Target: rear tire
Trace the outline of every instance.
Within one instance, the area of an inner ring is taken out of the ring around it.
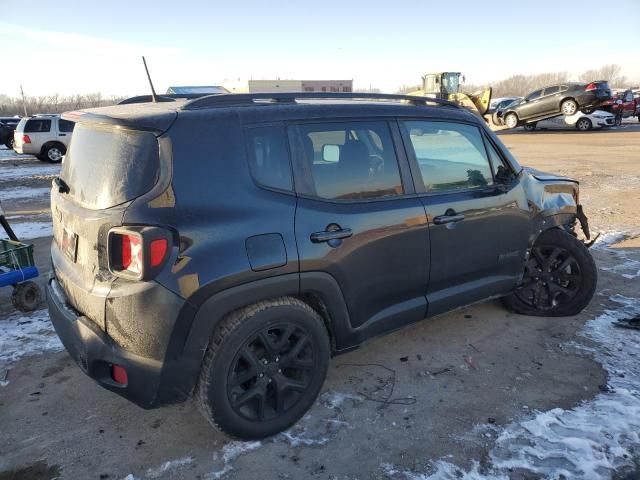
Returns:
[[[12,303],[16,309],[25,313],[34,311],[39,305],[41,298],[40,290],[37,284],[31,281],[26,281],[15,286],[12,295]]]
[[[66,148],[61,144],[54,144],[46,145],[43,149],[42,153],[39,159],[50,163],[60,163],[62,160],[62,158],[66,152]]]
[[[518,118],[516,114],[512,112],[509,112],[504,118],[504,123],[507,128],[512,129],[517,127],[518,125]]]
[[[197,388],[197,400],[198,406],[211,425],[231,436],[244,440],[265,438],[283,431],[299,420],[312,405],[320,391],[326,376],[330,355],[329,337],[322,318],[310,307],[300,300],[289,297],[282,297],[269,301],[259,302],[231,313],[216,327],[204,359]]]
[[[565,115],[565,116],[569,116],[575,114],[578,110],[578,105],[576,101],[572,99],[567,99],[562,102],[560,107],[561,113]]]
[[[581,110],[582,113],[587,114],[587,115],[592,113],[596,110],[595,107],[588,107],[590,108],[585,108]]]
[[[622,121],[623,119],[621,114],[619,114],[615,116],[614,124],[617,128],[618,127],[622,125]]]
[[[526,124],[524,125],[524,129],[527,131],[532,131],[536,130],[536,123],[532,123],[530,124]]]
[[[14,139],[12,135],[6,142],[5,145],[8,149],[13,150],[14,143]]]
[[[522,282],[512,294],[502,299],[504,306],[517,313],[526,315],[555,317],[577,315],[588,305],[594,294],[597,281],[597,271],[595,263],[586,246],[575,237],[560,229],[551,229],[540,234],[525,265],[525,270]]]
[[[592,124],[591,120],[585,117],[586,118],[580,118],[576,123],[576,128],[581,131],[587,131],[592,129]]]

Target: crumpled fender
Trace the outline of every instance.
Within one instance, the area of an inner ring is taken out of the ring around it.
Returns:
[[[533,244],[541,232],[550,228],[561,227],[567,228],[572,232],[577,219],[587,239],[591,238],[587,218],[579,202],[579,182],[566,177],[545,173],[525,166],[523,178],[523,184],[532,218],[533,226],[533,234],[529,245]]]

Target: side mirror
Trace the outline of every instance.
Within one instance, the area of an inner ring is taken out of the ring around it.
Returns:
[[[336,163],[339,161],[340,151],[340,146],[336,145],[329,144],[325,144],[322,149],[322,157],[323,161],[331,163]]]

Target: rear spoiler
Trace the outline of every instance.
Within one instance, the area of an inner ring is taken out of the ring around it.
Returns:
[[[172,110],[166,110],[158,112],[152,112],[146,113],[139,110],[130,110],[125,107],[121,109],[117,107],[105,107],[91,111],[72,111],[63,113],[62,118],[71,122],[95,126],[110,127],[118,127],[132,130],[149,131],[159,136],[170,128],[178,115],[176,111]]]
[[[173,102],[177,100],[189,100],[211,95],[211,93],[204,93],[200,94],[170,94],[156,95],[156,102]],[[122,105],[140,103],[149,103],[153,102],[153,95],[139,95],[141,96],[136,96],[125,99],[119,102],[118,105]]]

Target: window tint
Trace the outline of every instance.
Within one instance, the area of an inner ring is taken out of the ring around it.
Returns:
[[[439,122],[415,121],[405,121],[404,126],[412,144],[425,187],[428,192],[460,190],[487,186],[493,184],[492,174],[481,133],[477,127],[462,124]]]
[[[544,95],[549,95],[557,93],[560,91],[560,87],[558,86],[551,86],[553,87],[548,87],[544,89]]]
[[[26,133],[49,132],[51,125],[51,119],[31,119],[27,121],[24,130],[25,134]]]
[[[525,98],[527,98],[527,100],[532,100],[537,98],[541,96],[542,90],[538,90],[533,92]]]
[[[366,199],[398,195],[403,193],[397,158],[388,125],[384,122],[348,122],[350,123],[310,124],[298,126],[306,158],[312,179],[314,194],[319,197],[329,199]]]
[[[283,126],[270,126],[264,127],[253,128],[249,130],[249,142],[250,148],[249,161],[252,174],[255,180],[259,183],[267,187],[285,190],[292,190],[292,181],[288,147],[286,133]]]
[[[72,132],[74,128],[75,124],[74,122],[68,121],[60,118],[59,123],[59,131],[62,132]]]

